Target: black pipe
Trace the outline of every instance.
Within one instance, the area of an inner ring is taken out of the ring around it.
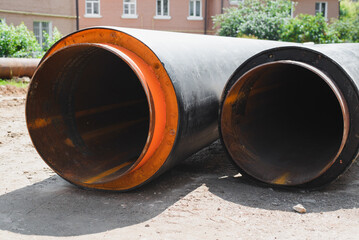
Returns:
[[[325,45],[302,47],[284,47],[267,50],[251,58],[238,68],[225,86],[222,96],[219,123],[221,140],[229,156],[242,173],[265,183],[280,186],[293,186],[307,188],[315,188],[326,184],[334,180],[339,176],[357,159],[359,146],[359,90],[359,44],[331,44]]]
[[[249,57],[265,49],[285,44],[276,42],[145,30],[103,27],[99,27],[79,31],[63,38],[47,52],[30,84],[26,107],[27,124],[31,138],[38,152],[49,166],[62,177],[71,182],[82,187],[122,191],[138,187],[212,142],[218,138],[217,122],[219,100],[224,84],[235,69]]]

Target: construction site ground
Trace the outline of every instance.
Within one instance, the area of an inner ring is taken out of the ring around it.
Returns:
[[[259,184],[239,175],[235,168],[228,161],[220,142],[213,143],[154,181],[134,191],[126,193],[112,193],[79,189],[56,175],[44,162],[34,148],[27,131],[25,120],[25,90],[14,89],[14,87],[0,87],[0,240],[27,239],[151,239],[309,239],[359,239],[359,163],[355,163],[343,177],[322,189],[314,191],[277,189]],[[295,212],[292,207],[301,203],[308,211],[303,214]]]

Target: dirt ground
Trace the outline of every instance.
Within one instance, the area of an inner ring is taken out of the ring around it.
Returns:
[[[52,172],[35,151],[27,132],[24,115],[25,92],[1,87],[0,92],[0,235],[0,239],[160,239],[359,239],[359,164],[355,163],[341,179],[319,191],[292,191],[269,188],[250,181],[238,175],[234,167],[227,161],[220,143],[216,142],[201,151],[151,183],[135,191],[128,193],[109,193],[79,189],[65,181]],[[300,202],[307,209],[307,213],[300,214],[293,211],[292,207]]]

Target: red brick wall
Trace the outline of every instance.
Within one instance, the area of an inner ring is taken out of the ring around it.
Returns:
[[[51,22],[53,27],[57,27],[62,34],[68,34],[76,30],[76,23],[75,0],[0,0],[0,18],[5,18],[6,23],[9,24],[19,25],[23,21],[28,28],[28,29],[33,30],[33,21],[46,21]],[[6,11],[16,11],[21,12],[32,13],[33,15],[26,14],[20,13],[9,13]],[[59,16],[55,17],[53,16],[45,16],[40,14],[61,15],[64,17]],[[39,13],[40,15],[35,15]]]
[[[80,28],[102,25],[108,25],[128,27],[150,29],[161,30],[176,31],[194,33],[204,33],[204,19],[201,20],[188,20],[187,18],[189,14],[189,0],[170,0],[170,15],[171,19],[155,19],[156,11],[156,0],[137,0],[137,9],[138,19],[126,19],[122,18],[123,6],[123,1],[102,0],[101,5],[100,18],[89,18],[85,17],[85,0],[80,0]],[[216,0],[208,0],[208,12],[214,15],[220,11],[220,1]],[[211,29],[212,23],[210,16],[208,16],[207,21],[208,25],[207,29]],[[202,0],[202,17],[204,18],[205,0]]]
[[[204,19],[201,20],[188,20],[187,18],[189,14],[189,0],[170,0],[170,19],[155,19],[156,12],[156,0],[137,0],[137,13],[138,17],[135,19],[128,19],[122,18],[123,6],[123,0],[100,0],[100,17],[96,18],[90,18],[85,16],[85,0],[79,0],[80,12],[80,28],[105,25],[108,26],[118,26],[135,28],[139,28],[159,30],[176,31],[192,33],[204,33],[205,23]],[[216,32],[213,29],[212,16],[220,14],[222,6],[225,8],[237,6],[230,4],[230,0],[207,0],[207,27],[206,34],[212,34]],[[298,0],[298,4],[296,9],[295,14],[301,13],[314,14],[315,10],[315,0]],[[328,4],[328,19],[338,17],[338,0],[327,0]],[[202,0],[202,17],[204,18],[205,4],[206,0]]]
[[[327,14],[328,14],[327,18],[329,20],[333,18],[338,18],[339,16],[339,4],[338,0],[315,1],[312,0],[296,0],[297,4],[294,14],[294,16],[295,16],[301,13],[314,15],[315,13],[315,3],[318,2],[327,2],[328,10]]]

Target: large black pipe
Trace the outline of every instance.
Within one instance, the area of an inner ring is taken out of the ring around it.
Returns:
[[[230,157],[243,174],[272,185],[312,188],[319,187],[332,181],[342,174],[358,157],[359,141],[359,91],[359,44],[331,44],[307,46],[283,47],[267,50],[251,58],[238,68],[225,86],[222,96],[219,123],[221,139]]]
[[[79,31],[65,37],[53,46],[43,59],[30,84],[26,107],[26,115],[29,132],[36,149],[48,165],[63,178],[77,185],[88,188],[123,191],[138,187],[212,142],[218,138],[217,124],[219,100],[224,84],[237,67],[252,55],[266,49],[285,44],[276,42],[186,34],[123,28],[98,27]]]

